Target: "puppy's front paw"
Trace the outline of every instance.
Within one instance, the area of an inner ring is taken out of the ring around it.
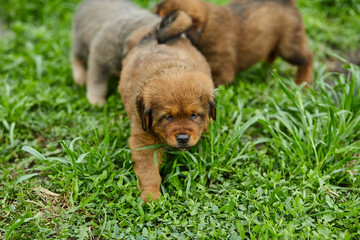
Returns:
[[[94,97],[96,96],[87,95],[88,100],[92,105],[96,105],[97,106],[102,107],[106,101],[104,98]]]
[[[141,193],[140,198],[144,200],[145,203],[149,201],[156,201],[160,200],[161,196],[159,192],[157,191],[146,190]],[[151,200],[149,197],[151,194]]]

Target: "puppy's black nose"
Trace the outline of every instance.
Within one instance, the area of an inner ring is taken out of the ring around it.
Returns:
[[[181,144],[185,144],[189,142],[190,138],[190,136],[186,134],[180,134],[176,136],[176,138],[177,142]]]

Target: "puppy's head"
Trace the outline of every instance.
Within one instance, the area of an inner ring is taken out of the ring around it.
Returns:
[[[207,18],[207,9],[206,4],[199,0],[164,0],[156,5],[152,12],[162,17],[164,17],[172,13],[180,10],[185,12],[191,17],[193,24],[191,28],[187,32],[188,37],[191,39],[195,39],[199,37],[202,32],[206,22]]]
[[[136,104],[139,116],[141,120],[144,131],[151,131],[157,135],[170,146],[179,149],[186,149],[196,145],[203,131],[207,129],[210,119],[216,119],[216,109],[214,99],[214,87],[210,77],[200,72],[188,71],[182,71],[178,69],[173,69],[162,73],[150,80],[144,87],[142,91],[136,98]]]

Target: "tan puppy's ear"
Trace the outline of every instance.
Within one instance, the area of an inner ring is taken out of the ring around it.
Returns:
[[[147,129],[151,129],[152,123],[152,108],[145,110],[145,105],[143,96],[140,93],[136,98],[136,108],[141,121],[142,128],[145,132]]]
[[[209,101],[209,117],[210,117],[214,120],[216,120],[216,105],[214,101]]]

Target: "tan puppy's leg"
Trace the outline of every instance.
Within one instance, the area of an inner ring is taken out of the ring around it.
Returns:
[[[135,134],[133,133],[133,129],[129,142],[130,147],[133,161],[134,161],[134,170],[139,180],[139,187],[141,191],[140,197],[146,202],[148,201],[148,197],[152,194],[152,200],[156,200],[160,199],[160,190],[161,178],[159,172],[159,167],[162,161],[160,150],[157,151],[156,158],[157,162],[155,166],[154,157],[154,149],[148,150],[137,150],[140,148],[156,144],[152,140],[152,136],[144,132]],[[135,125],[132,124],[132,129]]]
[[[308,58],[307,64],[298,67],[296,82],[297,85],[299,85],[304,82],[307,82],[309,85],[312,81],[313,67],[313,59],[312,54],[313,53],[309,52],[308,53],[307,60]]]
[[[297,24],[293,26],[287,28],[287,31],[283,32],[283,37],[280,42],[279,47],[278,46],[280,56],[285,60],[294,65],[298,66],[297,78],[296,79],[296,84],[300,85],[301,83],[305,82],[309,84],[312,82],[313,64],[313,58],[311,50],[310,50],[305,32],[305,29],[303,25],[300,26]]]
[[[88,99],[91,104],[101,106],[106,102],[107,87],[109,75],[109,71],[103,66],[99,63],[97,61],[97,52],[95,51],[91,51],[89,56],[88,63],[88,68],[86,80],[87,80],[86,85],[87,88],[86,93]]]
[[[86,81],[86,71],[85,64],[80,60],[72,53],[71,59],[72,61],[72,68],[73,78],[77,85],[82,86]]]

